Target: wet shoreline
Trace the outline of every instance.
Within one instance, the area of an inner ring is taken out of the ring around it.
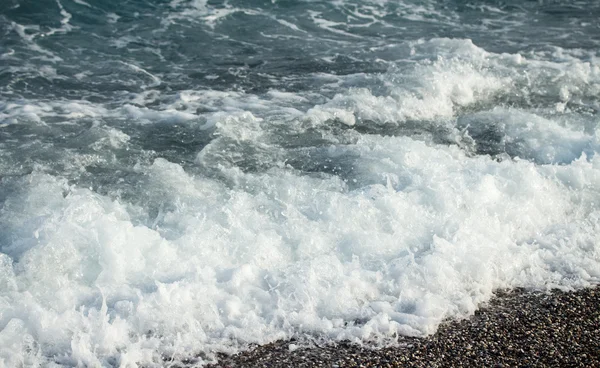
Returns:
[[[281,341],[266,345],[232,356],[220,356],[219,362],[211,367],[423,367],[526,366],[533,367],[556,366],[583,367],[600,366],[600,291],[595,287],[570,292],[554,291],[549,293],[528,291],[522,289],[498,292],[494,298],[467,320],[444,322],[435,334],[425,338],[400,337],[397,347],[378,349],[344,343],[307,347],[300,343]]]

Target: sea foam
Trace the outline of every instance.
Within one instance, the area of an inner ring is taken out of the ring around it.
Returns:
[[[419,336],[433,333],[443,319],[468,317],[499,288],[568,289],[596,285],[600,279],[600,191],[600,165],[597,116],[593,103],[598,99],[600,75],[597,61],[569,57],[489,53],[469,40],[433,39],[399,44],[404,53],[428,56],[408,63],[400,60],[382,75],[314,73],[310,78],[323,90],[291,92],[272,89],[260,95],[242,91],[184,90],[173,93],[152,88],[110,103],[54,99],[16,100],[0,104],[1,132],[22,128],[59,138],[74,121],[85,127],[62,140],[15,142],[7,139],[0,144],[3,204],[0,210],[0,361],[6,366],[164,366],[164,359],[179,361],[198,356],[199,364],[214,359],[216,352],[234,353],[253,344],[301,336],[340,341],[392,343],[398,334]],[[173,148],[163,141],[179,130],[208,138],[200,144]],[[168,131],[149,148],[143,144],[161,129]],[[193,2],[201,13],[206,2]],[[36,165],[30,165],[29,156],[35,154]]]
[[[140,191],[157,209],[155,218],[147,219],[142,209],[72,185],[51,175],[35,172],[20,180],[20,191],[6,201],[0,216],[3,230],[2,286],[2,338],[16,346],[3,349],[5,363],[51,356],[61,364],[105,365],[115,361],[158,364],[158,353],[181,358],[192,352],[232,351],[248,343],[261,343],[305,333],[355,341],[392,337],[396,333],[416,335],[432,333],[443,318],[461,318],[471,313],[499,287],[579,287],[594,284],[600,276],[600,262],[597,249],[600,213],[596,208],[600,178],[600,159],[583,156],[566,166],[553,165],[539,166],[525,160],[496,162],[488,157],[468,157],[457,147],[431,146],[405,137],[365,138],[350,146],[332,149],[331,154],[355,153],[355,170],[348,178],[312,178],[276,168],[262,174],[246,174],[232,168],[223,171],[235,184],[231,190],[210,179],[188,175],[179,165],[158,158],[151,166],[138,168],[149,178]]]

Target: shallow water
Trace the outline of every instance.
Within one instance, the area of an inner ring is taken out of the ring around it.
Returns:
[[[305,335],[327,339],[392,343],[397,334],[418,335],[433,333],[442,319],[468,316],[498,288],[581,288],[600,281],[600,22],[600,3],[593,1],[268,1],[174,1],[6,0],[0,4],[0,363],[6,366],[164,366],[164,356],[176,362],[200,354],[208,361],[218,352],[235,352],[252,344]]]

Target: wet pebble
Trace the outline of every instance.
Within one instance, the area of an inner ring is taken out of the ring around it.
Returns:
[[[315,347],[310,341],[294,341],[292,350],[289,341],[281,341],[259,347],[231,356],[220,356],[219,362],[211,367],[406,367],[511,367],[516,366],[539,367],[555,366],[584,367],[600,367],[600,290],[592,288],[569,292],[554,291],[550,293],[515,290],[498,292],[489,304],[481,308],[470,319],[444,322],[435,334],[425,338],[400,337],[394,347],[376,349],[367,345],[357,345],[344,342]]]

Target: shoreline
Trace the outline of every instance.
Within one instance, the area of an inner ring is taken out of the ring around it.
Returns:
[[[399,337],[397,346],[378,349],[342,342],[308,347],[304,344],[292,345],[294,341],[278,341],[230,356],[219,355],[219,361],[206,367],[396,367],[400,366],[417,367],[534,366],[560,366],[579,367],[600,366],[600,288],[594,287],[568,292],[556,290],[549,292],[528,291],[523,289],[496,292],[494,297],[466,320],[443,322],[436,333],[427,337]]]

